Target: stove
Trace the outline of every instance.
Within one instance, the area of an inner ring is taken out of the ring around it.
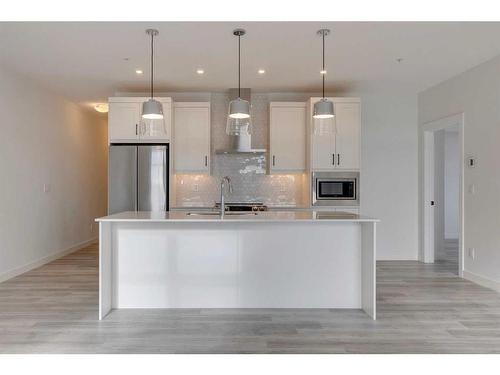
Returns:
[[[268,207],[261,202],[227,202],[229,203],[225,203],[226,209],[226,211],[250,211],[254,212],[259,211],[267,211]],[[220,209],[220,203],[216,203],[215,205],[215,209]]]

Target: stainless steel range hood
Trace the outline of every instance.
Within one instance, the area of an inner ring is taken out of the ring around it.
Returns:
[[[222,149],[216,150],[216,154],[234,154],[257,153],[264,153],[268,150],[264,149],[253,149],[251,146],[251,134],[243,134],[237,136],[227,135],[231,138],[230,141],[230,148],[226,149]],[[241,88],[241,99],[247,100],[251,104],[251,88]],[[229,99],[230,101],[238,98],[238,88],[233,88],[229,90]]]

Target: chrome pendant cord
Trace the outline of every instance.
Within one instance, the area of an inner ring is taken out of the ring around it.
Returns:
[[[153,41],[154,35],[153,31],[151,34],[151,82],[150,86],[151,90],[151,99],[153,99],[154,86],[153,88],[154,82],[153,78],[154,70],[154,61],[153,63],[154,57],[154,43]]]
[[[322,95],[324,99],[325,97],[325,74],[326,76],[325,69],[325,33],[323,30],[322,35],[323,54],[322,61]]]
[[[238,36],[238,98],[242,97],[241,96],[241,33],[239,33]]]

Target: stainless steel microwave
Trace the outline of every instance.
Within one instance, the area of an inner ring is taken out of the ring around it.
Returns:
[[[359,172],[313,172],[312,177],[312,206],[359,206]]]

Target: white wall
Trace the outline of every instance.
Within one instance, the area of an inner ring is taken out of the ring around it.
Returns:
[[[458,131],[445,131],[444,150],[445,155],[444,164],[444,189],[445,193],[444,210],[444,238],[449,239],[458,239],[459,227],[459,170],[461,162],[459,152],[459,136]]]
[[[416,260],[418,256],[418,206],[417,202],[418,190],[417,168],[418,164],[417,109],[417,96],[413,93],[385,88],[358,92],[362,100],[362,178],[360,195],[363,214],[379,218],[381,222],[377,226],[377,260]]]
[[[499,170],[500,152],[500,56],[419,94],[419,125],[454,114],[464,112],[465,121],[464,138],[465,156],[472,155],[477,158],[476,168],[465,168],[464,177],[465,190],[464,203],[464,242],[466,255],[464,259],[464,276],[500,290],[500,201],[499,197],[500,187],[500,174]],[[476,251],[476,259],[469,258],[467,249],[473,247]],[[471,194],[469,190],[471,184],[476,185],[476,194]],[[419,169],[422,174],[422,164]]]
[[[0,280],[11,277],[56,256],[62,252],[97,236],[97,226],[91,232],[91,224],[93,219],[106,213],[107,185],[106,118],[55,95],[24,78],[0,67],[0,112],[1,116],[0,159]],[[43,184],[48,184],[50,190],[44,193]]]

